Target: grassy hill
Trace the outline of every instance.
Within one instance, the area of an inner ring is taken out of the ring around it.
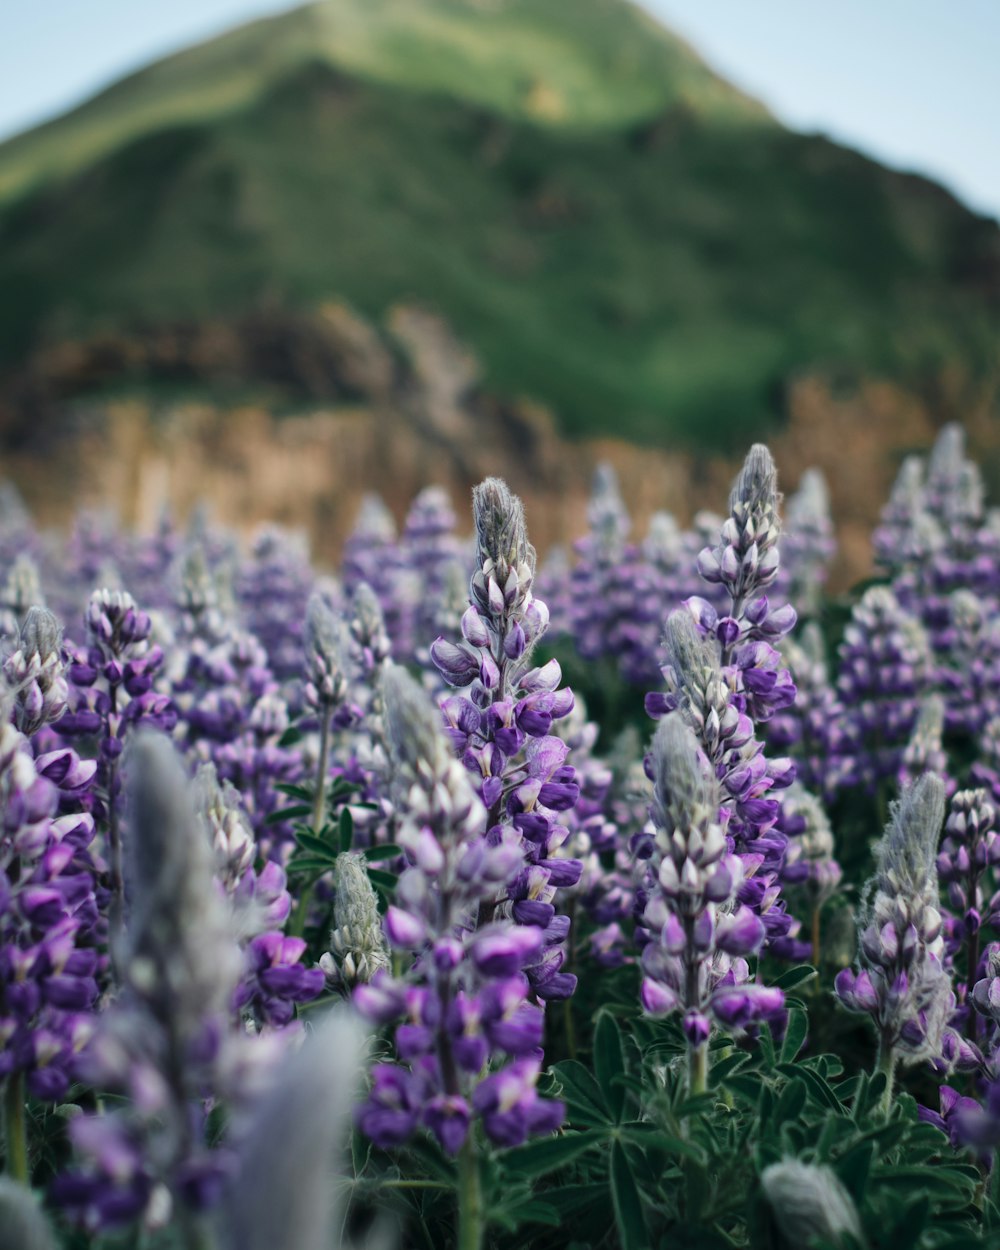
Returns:
[[[1000,317],[1000,232],[929,181],[897,174],[819,137],[791,134],[708,70],[686,46],[623,0],[324,0],[169,58],[123,81],[74,112],[0,147],[0,361],[8,368],[40,341],[175,319],[227,317],[263,301],[298,307],[341,296],[374,320],[399,299],[416,299],[442,312],[484,360],[487,382],[501,392],[533,394],[552,405],[568,434],[606,433],[657,442],[680,437],[714,447],[779,414],[783,384],[799,370],[820,369],[839,377],[881,372],[919,388],[944,374],[979,379],[993,370]]]

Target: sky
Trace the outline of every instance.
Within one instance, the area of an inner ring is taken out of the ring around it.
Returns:
[[[943,182],[975,210],[1000,217],[1000,0],[643,0],[646,7],[687,38],[716,70],[767,104],[779,119],[796,129],[822,132],[898,168],[924,173]],[[6,0],[0,20],[0,139],[73,106],[113,80],[151,60],[244,21],[291,6],[276,0],[47,0]]]

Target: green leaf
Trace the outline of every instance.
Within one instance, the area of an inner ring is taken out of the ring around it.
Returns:
[[[560,1213],[551,1203],[537,1199],[519,1202],[516,1211],[518,1223],[539,1223],[551,1226],[558,1226],[561,1221]]]
[[[377,889],[391,892],[395,891],[398,880],[397,876],[391,873],[379,870],[368,868],[367,873],[372,885]]]
[[[523,1176],[538,1177],[564,1165],[608,1139],[606,1133],[599,1129],[590,1129],[580,1133],[569,1133],[532,1142],[527,1145],[506,1152],[501,1159],[505,1166]]]
[[[775,1114],[777,1122],[780,1125],[797,1122],[807,1102],[808,1092],[804,1081],[797,1079],[791,1081],[782,1092],[778,1100]]]
[[[636,1122],[622,1125],[617,1132],[622,1139],[629,1141],[643,1149],[658,1149],[669,1155],[682,1157],[690,1159],[702,1166],[707,1164],[707,1153],[694,1142],[672,1136],[660,1130],[653,1124]]]
[[[313,800],[314,796],[312,792],[309,788],[299,784],[291,783],[276,783],[274,788],[279,792],[307,803],[311,804]]]
[[[322,838],[310,832],[298,831],[296,835],[296,844],[308,853],[327,857],[332,864],[336,858],[336,849]]]
[[[294,726],[290,726],[279,738],[278,745],[282,747],[290,747],[295,745],[303,739],[303,734],[301,730]]]
[[[894,1165],[873,1169],[872,1177],[877,1179],[881,1186],[899,1187],[910,1192],[919,1192],[925,1196],[944,1200],[967,1201],[973,1194],[975,1185],[972,1179],[952,1167],[940,1166],[915,1166],[909,1167]]]
[[[577,1124],[592,1125],[609,1124],[610,1115],[600,1087],[591,1074],[582,1064],[574,1060],[565,1060],[554,1065],[552,1071],[561,1086],[561,1094],[570,1112],[570,1121]]]
[[[858,1205],[862,1204],[875,1152],[875,1144],[869,1141],[860,1143],[849,1150],[835,1163],[835,1171]]]
[[[612,1145],[611,1158],[610,1183],[612,1200],[622,1250],[648,1250],[649,1240],[642,1208],[641,1200],[631,1167],[620,1142],[616,1141]]]
[[[264,821],[267,826],[312,815],[312,808],[310,804],[302,803],[279,809],[269,814]]]
[[[349,809],[345,807],[341,811],[339,819],[339,840],[341,851],[345,852],[351,849],[354,833],[354,824],[353,817]]]
[[[296,854],[288,862],[287,868],[289,875],[300,874],[310,875],[314,873],[320,875],[331,870],[332,864],[329,858],[312,855],[300,855]]]
[[[885,1242],[895,1250],[914,1250],[927,1227],[930,1210],[930,1197],[922,1195],[906,1207],[902,1216],[892,1227]]]
[[[787,992],[816,977],[818,971],[810,965],[802,965],[790,969],[781,974],[773,983],[775,987]]]
[[[791,1009],[788,1014],[788,1022],[784,1038],[781,1045],[780,1058],[782,1063],[788,1063],[795,1059],[803,1043],[808,1031],[808,1017],[805,1011],[798,1009]]]
[[[594,1038],[594,1069],[598,1083],[616,1122],[621,1120],[624,1108],[626,1090],[622,1082],[625,1074],[625,1059],[621,1035],[616,1019],[603,1010],[598,1017]]]
[[[806,1064],[781,1063],[778,1070],[788,1077],[798,1076],[805,1080],[815,1101],[839,1113],[844,1110],[833,1089],[827,1082]]]
[[[402,849],[398,846],[394,844],[387,844],[374,847],[370,847],[363,851],[364,858],[368,861],[376,861],[384,859],[394,858],[402,854]]]

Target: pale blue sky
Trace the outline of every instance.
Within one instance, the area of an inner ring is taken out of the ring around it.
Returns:
[[[799,129],[819,130],[898,167],[919,171],[940,179],[973,207],[1000,217],[1000,0],[644,0],[646,6],[687,37],[716,69],[767,103],[784,122]],[[248,19],[292,6],[275,0],[55,0],[2,0],[0,23],[0,138],[66,109],[115,78],[156,57]]]

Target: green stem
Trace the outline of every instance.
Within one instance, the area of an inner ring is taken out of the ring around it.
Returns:
[[[483,1223],[482,1198],[478,1161],[473,1137],[470,1131],[458,1157],[459,1192],[458,1197],[458,1235],[457,1250],[481,1250],[484,1230]]]
[[[330,709],[324,704],[321,708],[320,744],[315,787],[313,811],[313,828],[318,837],[323,826],[325,815],[327,773],[329,756],[330,721],[331,717]]]
[[[812,911],[811,924],[811,960],[813,967],[819,970],[821,954],[821,926],[820,922],[821,910],[820,905],[815,905]],[[819,979],[817,976],[817,984]]]
[[[28,1159],[24,1080],[23,1072],[19,1071],[8,1076],[4,1090],[4,1125],[6,1156],[6,1168],[8,1175],[25,1186],[30,1184]]]
[[[184,1250],[216,1250],[215,1238],[204,1220],[186,1208],[182,1208],[180,1223],[182,1231]]]
[[[876,1068],[876,1072],[881,1072],[885,1074],[887,1079],[886,1087],[880,1105],[880,1113],[887,1118],[891,1109],[897,1056],[893,1046],[886,1043],[885,1039],[880,1039]]]
[[[689,1097],[704,1093],[707,1089],[708,1069],[708,1046],[706,1042],[696,1047],[689,1046],[688,1055],[688,1089]]]

